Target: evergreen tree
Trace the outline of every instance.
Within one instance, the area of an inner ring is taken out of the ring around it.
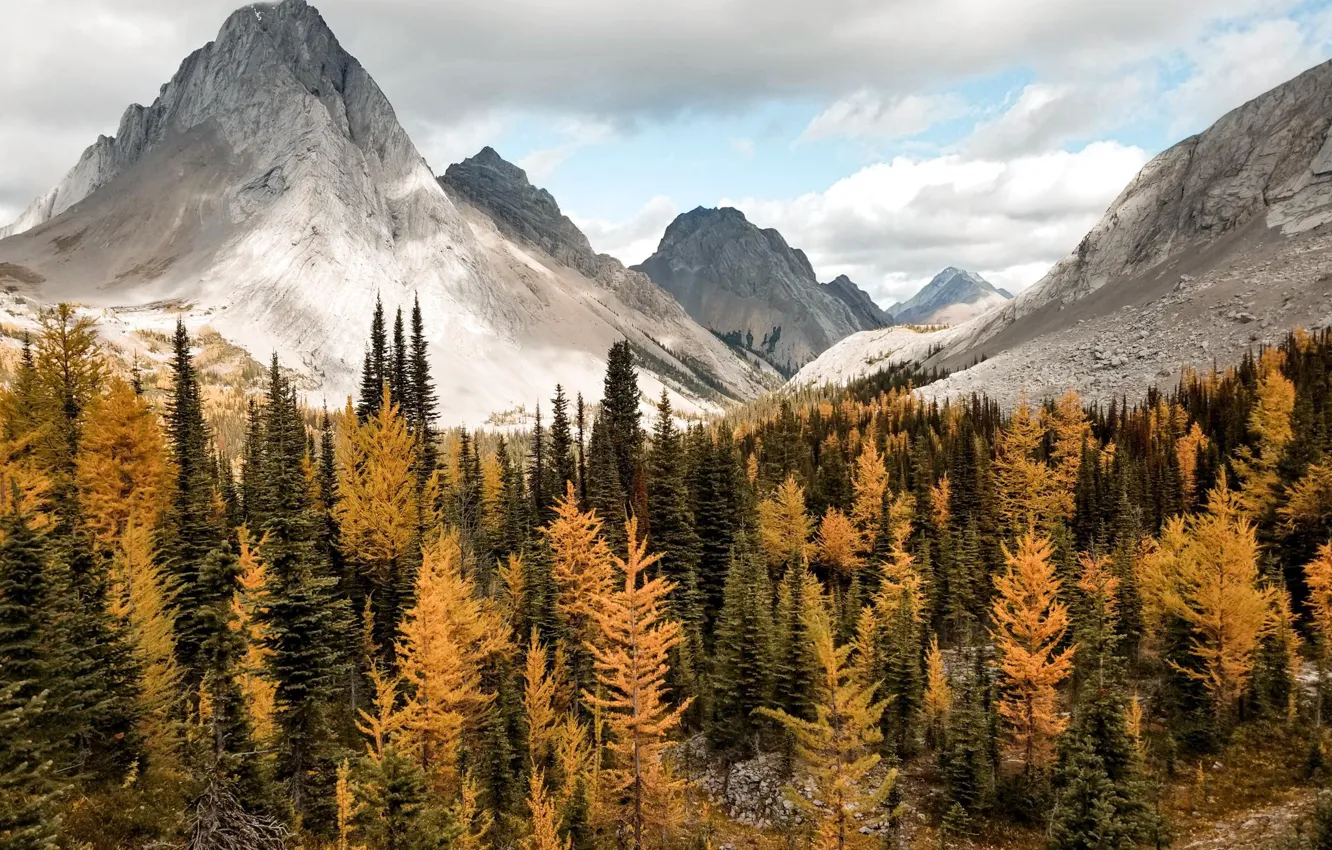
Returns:
[[[421,479],[423,483],[435,469],[437,462],[437,451],[434,441],[434,423],[437,413],[438,401],[430,371],[423,319],[419,299],[415,298],[411,318],[410,353],[407,364],[407,398],[404,404],[404,412],[410,429],[417,435],[421,445],[418,461]]]
[[[360,384],[360,401],[357,407],[357,417],[363,420],[375,414],[382,400],[383,389],[390,377],[390,370],[388,346],[383,308],[380,300],[377,295],[371,326],[370,339],[365,357]]]
[[[599,421],[603,426],[613,459],[618,482],[618,492],[621,502],[627,502],[635,490],[635,477],[641,456],[644,438],[641,426],[640,396],[632,349],[627,339],[613,344],[609,352]]]
[[[400,307],[396,312],[390,354],[390,361],[386,371],[392,401],[404,410],[410,403],[408,366],[409,358],[402,311]]]
[[[699,543],[690,506],[682,447],[675,429],[668,397],[663,389],[647,461],[648,481],[648,529],[655,548],[661,553],[661,570],[675,586],[671,602],[676,618],[685,623],[700,624],[702,612],[699,604],[697,571]]]
[[[55,850],[60,819],[55,807],[59,786],[53,781],[50,761],[44,761],[38,731],[45,702],[45,692],[24,698],[19,695],[25,682],[0,683],[0,848],[7,850]]]
[[[328,747],[328,716],[339,685],[345,681],[341,666],[345,657],[339,650],[342,631],[350,622],[350,612],[336,594],[337,577],[331,575],[316,539],[320,526],[305,480],[306,443],[304,427],[293,387],[282,373],[275,354],[270,367],[263,426],[263,476],[255,531],[265,537],[263,552],[269,583],[267,605],[262,614],[272,679],[276,683],[275,718],[279,734],[277,772],[294,810],[317,823],[330,824],[331,817],[317,817],[319,806],[327,804],[334,779],[334,767]]]
[[[742,542],[735,550],[727,576],[724,603],[717,621],[715,695],[716,721],[712,731],[713,741],[721,748],[749,748],[756,729],[755,710],[770,704],[774,682],[772,602],[773,596],[766,566],[751,544]]]
[[[552,412],[549,436],[549,456],[547,462],[550,472],[551,496],[564,493],[566,482],[578,483],[578,475],[573,447],[573,439],[568,412],[568,400],[561,386],[557,384],[554,398],[552,400]]]
[[[584,509],[588,508],[587,474],[588,474],[586,453],[587,445],[585,437],[586,415],[583,397],[579,392],[576,401],[576,415],[575,420],[577,432],[577,490],[580,507]]]
[[[199,383],[190,351],[190,340],[183,323],[178,321],[173,339],[172,384],[166,410],[167,436],[176,480],[165,519],[162,552],[177,590],[177,651],[184,677],[183,686],[187,693],[196,694],[202,681],[203,664],[199,656],[201,644],[209,638],[200,615],[214,600],[208,599],[200,585],[199,572],[209,553],[223,542],[224,532],[214,509],[215,490],[212,467],[208,462],[209,432],[204,420]],[[254,478],[247,464],[246,490]],[[251,493],[244,492],[247,513]]]

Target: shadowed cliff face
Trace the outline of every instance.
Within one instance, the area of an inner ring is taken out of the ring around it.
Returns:
[[[57,186],[33,203],[0,240],[0,268],[22,269],[22,291],[44,301],[70,299],[97,306],[138,306],[173,300],[263,361],[273,351],[335,399],[354,387],[369,318],[377,296],[391,309],[421,300],[446,416],[474,421],[547,395],[559,377],[522,365],[536,358],[551,367],[568,362],[569,383],[585,382],[592,393],[609,344],[628,336],[671,389],[702,403],[752,396],[764,387],[753,367],[689,320],[672,300],[641,277],[605,267],[548,194],[532,189],[514,201],[511,219],[530,218],[567,227],[557,236],[536,241],[541,255],[518,258],[511,244],[462,208],[441,188],[372,78],[340,45],[320,14],[302,0],[241,8],[226,19],[215,40],[189,55],[152,105],[129,107],[114,138],[100,138]],[[582,274],[568,276],[561,263]]]
[[[676,218],[666,231],[654,255],[637,267],[678,299],[688,313],[706,327],[740,341],[782,368],[797,368],[845,336],[868,327],[878,327],[819,282],[804,252],[790,247],[776,230],[756,228],[738,209],[695,209]]]

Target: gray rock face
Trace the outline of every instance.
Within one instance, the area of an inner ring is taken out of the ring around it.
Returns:
[[[889,307],[889,313],[897,324],[912,324],[956,323],[959,319],[964,321],[1011,298],[1010,294],[995,287],[979,275],[954,267],[949,267],[940,272],[912,298]]]
[[[1108,288],[1122,293],[1103,297],[1121,302],[1152,295],[1174,283],[1180,273],[1200,274],[1268,239],[1292,239],[1332,221],[1332,140],[1328,132],[1332,117],[1332,63],[1321,64],[1225,115],[1204,133],[1184,140],[1149,162],[1113,203],[1100,222],[1047,275],[1001,310],[979,322],[951,346],[948,354],[992,353],[1089,315],[1073,310],[1062,323],[1051,315]]]
[[[775,229],[758,229],[738,209],[707,209],[701,207],[677,217],[666,230],[656,252],[636,269],[645,272],[651,279],[675,297],[695,320],[734,343],[759,353],[780,369],[793,371],[842,338],[863,328],[855,313],[840,298],[819,284],[805,253],[790,247]]]
[[[0,243],[0,283],[12,282],[42,301],[72,300],[98,307],[138,307],[167,302],[264,360],[273,351],[334,400],[354,387],[368,321],[378,295],[389,308],[421,300],[445,417],[473,423],[547,395],[561,379],[571,391],[595,391],[609,344],[629,336],[661,383],[705,405],[724,397],[748,398],[764,387],[757,370],[701,329],[664,322],[636,305],[644,298],[629,281],[601,287],[520,253],[448,197],[404,131],[388,101],[363,67],[342,48],[320,14],[303,0],[243,7],[228,17],[215,40],[189,56],[150,107],[130,106],[114,138],[100,138],[56,187],[33,203]]]
[[[891,316],[878,305],[867,292],[863,290],[845,275],[840,275],[822,286],[844,303],[852,312],[862,329],[882,328],[894,324]]]

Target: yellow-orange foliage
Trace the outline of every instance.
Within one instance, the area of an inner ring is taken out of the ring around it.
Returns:
[[[871,777],[881,759],[876,746],[883,738],[879,726],[886,702],[874,700],[879,683],[865,681],[862,670],[850,663],[854,645],[836,646],[828,612],[822,605],[806,608],[804,623],[819,670],[814,686],[814,720],[791,716],[783,711],[759,710],[784,725],[794,736],[796,761],[813,783],[818,806],[793,788],[788,788],[788,798],[814,826],[814,846],[820,850],[843,850],[854,841],[862,820],[885,801],[897,779],[895,768],[876,778]]]
[[[402,682],[402,676],[388,676],[372,665],[369,676],[374,692],[370,702],[374,712],[360,709],[356,727],[367,739],[367,756],[377,763],[382,763],[387,750],[405,726],[408,719],[407,713],[398,706],[399,692]]]
[[[1063,505],[1054,471],[1036,455],[1044,438],[1045,428],[1024,399],[1015,410],[1008,425],[998,437],[994,470],[1000,512],[1008,533],[1014,537],[1047,525],[1050,521],[1063,515]]]
[[[935,486],[931,487],[932,518],[937,528],[942,530],[946,528],[951,517],[951,485],[946,473]]]
[[[266,601],[266,569],[260,553],[265,539],[256,542],[246,526],[238,528],[240,586],[233,600],[233,609],[236,615],[233,625],[244,633],[246,640],[246,656],[244,666],[237,674],[238,683],[245,700],[256,740],[269,741],[274,732],[276,685],[267,674],[270,651],[265,638],[265,628],[260,615]]]
[[[1188,431],[1176,443],[1176,457],[1181,479],[1181,486],[1186,505],[1192,505],[1197,495],[1197,475],[1198,455],[1200,451],[1206,451],[1210,443],[1209,439],[1203,432],[1199,424],[1195,421]]]
[[[553,754],[555,740],[558,733],[558,726],[555,702],[559,689],[559,675],[562,664],[557,663],[553,671],[547,671],[548,653],[538,640],[537,630],[533,629],[526,655],[524,671],[524,706],[528,729],[528,740],[530,760],[534,767],[546,764]]]
[[[804,558],[807,554],[807,547],[812,528],[812,522],[806,512],[804,489],[791,476],[758,506],[760,546],[770,565],[776,565]]]
[[[1149,541],[1139,563],[1140,586],[1144,589],[1144,608],[1158,620],[1165,615],[1178,616],[1192,629],[1191,649],[1201,663],[1201,670],[1178,668],[1184,673],[1202,681],[1212,695],[1217,713],[1226,714],[1236,706],[1252,673],[1253,656],[1272,617],[1274,598],[1271,590],[1260,585],[1257,537],[1236,493],[1228,488],[1224,477],[1209,494],[1205,512],[1169,520],[1157,541]]]
[[[392,403],[386,391],[377,415],[359,424],[349,401],[339,429],[335,451],[338,468],[339,500],[335,509],[343,546],[348,555],[369,566],[378,582],[385,583],[392,579],[394,563],[409,553],[417,532],[417,479],[413,469],[417,441],[409,431],[397,405]]]
[[[860,529],[866,534],[869,545],[873,547],[882,531],[882,519],[887,488],[887,472],[882,458],[879,454],[873,440],[868,440],[857,459],[852,478],[854,499],[852,507],[852,518]]]
[[[1090,437],[1090,427],[1085,414],[1081,397],[1074,390],[1069,390],[1056,402],[1051,419],[1053,442],[1051,461],[1053,467],[1054,487],[1052,497],[1058,509],[1065,518],[1072,518],[1074,510],[1074,494],[1079,474],[1084,444]]]
[[[472,580],[462,574],[460,548],[456,533],[450,533],[426,547],[416,583],[415,604],[405,615],[396,648],[401,673],[410,695],[403,735],[406,750],[416,758],[437,792],[450,796],[459,792],[458,762],[463,730],[476,723],[494,696],[481,688],[481,663],[508,649],[502,618],[489,601],[476,597]]]
[[[108,608],[126,627],[141,667],[139,699],[142,710],[142,730],[149,753],[162,763],[171,763],[177,754],[178,739],[175,719],[181,696],[181,672],[176,663],[173,605],[174,595],[165,574],[157,562],[152,535],[148,529],[138,525],[131,525],[123,529],[112,559],[108,592]]]
[[[612,576],[612,556],[608,545],[600,535],[602,523],[594,511],[583,512],[579,510],[573,484],[566,482],[565,495],[556,502],[554,519],[543,530],[551,548],[553,558],[552,573],[557,589],[556,609],[568,627],[573,640],[582,643],[596,638],[596,629],[593,620],[599,601],[610,584]]]
[[[559,835],[559,827],[560,817],[555,800],[547,794],[543,774],[539,769],[533,769],[529,776],[528,806],[530,821],[530,830],[528,836],[523,839],[522,846],[527,850],[568,850],[571,846],[571,838],[566,835],[562,840]]]
[[[77,461],[76,481],[85,524],[102,550],[111,549],[131,522],[149,529],[156,526],[165,502],[169,480],[166,445],[155,414],[131,386],[117,378],[111,382],[105,394],[97,396],[88,408]]]
[[[926,685],[923,700],[923,710],[927,723],[941,725],[946,721],[952,705],[952,690],[946,673],[943,656],[939,647],[937,635],[931,637],[931,642],[926,655]]]
[[[1304,571],[1308,592],[1308,604],[1314,629],[1318,639],[1318,647],[1324,662],[1332,655],[1332,542],[1321,545],[1314,559],[1304,567]]]
[[[24,516],[35,530],[43,530],[50,525],[50,516],[45,510],[51,487],[49,478],[41,471],[33,456],[32,449],[35,433],[12,439],[0,433],[0,501],[5,513],[16,512]]]
[[[664,758],[670,732],[676,727],[691,698],[672,708],[666,700],[666,678],[669,672],[669,653],[681,640],[681,626],[666,615],[666,598],[674,585],[662,577],[648,579],[646,573],[660,558],[660,554],[646,555],[646,542],[639,539],[636,517],[627,521],[628,558],[614,558],[623,580],[619,586],[603,593],[595,616],[602,640],[587,645],[594,659],[600,693],[585,693],[587,703],[603,708],[611,760],[608,791],[624,802],[620,816],[632,834],[632,847],[667,846],[669,832],[681,819],[683,782],[675,778]]]
[[[843,512],[835,508],[829,508],[822,519],[816,541],[816,547],[819,560],[826,568],[843,575],[850,575],[865,565],[862,553],[865,548],[865,541],[861,532]]]
[[[1006,572],[993,580],[998,594],[992,609],[994,624],[992,634],[1000,659],[1002,694],[997,708],[1008,730],[1008,751],[1026,770],[1046,768],[1052,761],[1055,740],[1067,725],[1059,710],[1058,686],[1070,674],[1075,646],[1058,650],[1069,624],[1066,606],[1058,600],[1060,585],[1050,561],[1052,550],[1049,540],[1029,532],[1021,536],[1014,551],[1004,547]]]
[[[1279,510],[1280,515],[1288,529],[1293,529],[1303,523],[1315,523],[1332,514],[1332,463],[1311,465],[1304,476],[1291,487],[1287,502]]]
[[[1233,465],[1242,485],[1241,506],[1253,516],[1263,516],[1276,502],[1279,481],[1277,464],[1285,447],[1293,435],[1291,420],[1295,399],[1295,385],[1279,371],[1285,358],[1278,350],[1268,350],[1261,360],[1262,373],[1257,385],[1255,402],[1248,424],[1259,445],[1256,452],[1245,446],[1238,450]]]

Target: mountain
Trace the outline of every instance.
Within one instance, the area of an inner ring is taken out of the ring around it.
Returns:
[[[794,370],[845,336],[878,325],[819,282],[804,252],[791,248],[776,230],[756,228],[740,211],[732,208],[711,209],[700,207],[677,217],[667,228],[655,253],[636,268],[673,295],[695,320],[740,348],[757,352],[779,369]]]
[[[888,311],[896,323],[925,325],[940,324],[952,325],[964,322],[1013,298],[1007,291],[995,287],[978,274],[949,266],[937,275],[908,301],[895,304]]]
[[[1332,63],[1324,63],[1229,112],[1204,132],[1182,141],[1148,162],[1076,247],[1038,282],[1004,305],[955,328],[910,339],[888,339],[882,332],[857,335],[795,377],[798,383],[837,381],[864,370],[865,365],[911,360],[955,370],[946,380],[925,389],[930,396],[963,396],[977,389],[1010,402],[1024,394],[1034,398],[1056,395],[1071,387],[1098,401],[1173,382],[1183,369],[1212,363],[1231,364],[1256,346],[1273,343],[1292,328],[1332,327]]]
[[[539,244],[520,248],[487,217],[461,207],[444,191],[400,124],[389,102],[364,68],[342,48],[318,11],[301,0],[244,7],[227,18],[216,39],[188,56],[151,106],[130,106],[115,137],[99,137],[58,185],[31,205],[0,241],[0,283],[39,301],[76,300],[154,327],[181,311],[192,328],[211,328],[262,361],[273,351],[303,374],[305,388],[338,398],[353,389],[376,297],[390,309],[421,300],[445,420],[474,422],[548,396],[556,382],[597,399],[606,349],[628,336],[644,362],[646,395],[667,384],[690,409],[715,409],[725,398],[748,398],[766,386],[762,370],[698,328],[660,292],[638,293],[641,277],[611,286],[567,265],[573,254]],[[533,190],[514,203],[532,203],[532,211],[510,210],[511,216],[546,220],[555,201]],[[571,224],[560,239],[587,244]]]
[[[866,329],[893,325],[892,317],[877,304],[868,293],[862,289],[845,275],[840,275],[826,284],[822,284],[826,291],[835,296],[850,309],[860,326]]]

